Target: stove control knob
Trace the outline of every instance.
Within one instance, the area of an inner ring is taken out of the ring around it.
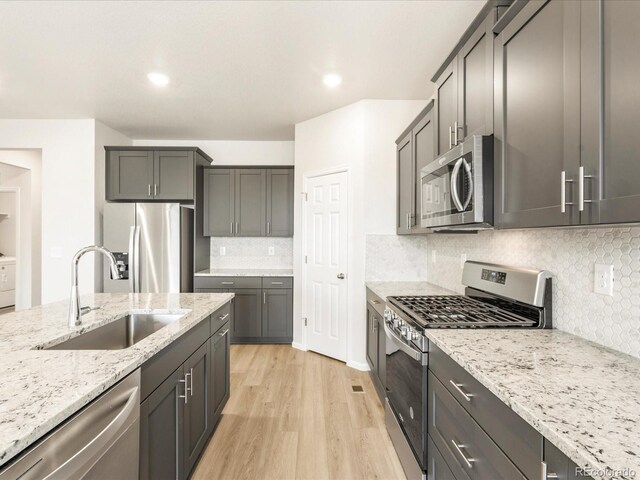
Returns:
[[[415,330],[412,335],[411,341],[412,340],[419,340],[421,336],[420,332],[416,330]]]

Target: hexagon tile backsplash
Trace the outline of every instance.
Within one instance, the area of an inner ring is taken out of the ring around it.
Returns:
[[[461,255],[466,255],[467,259],[532,268],[549,270],[553,275],[553,304],[554,326],[560,329],[634,356],[640,358],[640,227],[613,227],[615,228],[522,230],[512,231],[488,231],[468,235],[436,234],[427,236],[427,275],[430,282],[463,293]],[[613,297],[594,293],[594,267],[596,263],[614,265]],[[432,253],[435,249],[435,263]]]

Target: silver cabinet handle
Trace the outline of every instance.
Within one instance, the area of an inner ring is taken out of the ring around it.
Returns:
[[[452,439],[451,441],[455,448],[455,449],[466,464],[468,468],[472,468],[473,467],[473,463],[475,459],[467,457],[461,449],[465,448],[463,444],[459,444],[454,440]]]
[[[190,377],[190,396],[193,396],[193,391],[194,393],[193,386],[193,368],[190,368],[189,379]]]
[[[218,335],[221,337],[224,337],[229,331],[229,329],[226,329]]]
[[[270,223],[268,220],[267,225],[267,235],[270,235]]]
[[[230,222],[230,233],[232,236],[234,232],[233,227],[234,226],[233,222]]]
[[[343,273],[339,273],[337,276],[337,278],[341,280],[345,278],[345,274]]]
[[[235,225],[235,232],[237,236],[238,233],[238,222],[236,222]]]
[[[543,461],[542,464],[542,471],[541,480],[556,480],[559,478],[557,474],[553,472],[549,472],[547,463]]]
[[[458,138],[458,124],[457,119],[454,123],[454,129],[453,133],[454,137],[453,146],[458,145],[459,141]]]
[[[453,148],[452,147],[452,128],[453,127],[449,126],[449,149]]]
[[[278,282],[272,281],[271,284],[274,285],[283,285],[283,282]]]
[[[235,282],[231,281],[221,281],[222,285],[234,285]]]
[[[263,292],[263,304],[266,304],[266,292]]]
[[[228,313],[224,315],[219,317],[219,320],[224,321],[229,315],[229,313]]]
[[[590,179],[594,178],[593,175],[585,175],[584,170],[584,165],[579,167],[578,196],[578,206],[580,212],[584,211],[584,203],[592,203],[592,200],[585,200],[584,195],[584,183],[585,179]]]
[[[575,182],[573,179],[566,179],[566,171],[563,170],[561,173],[561,213],[566,213],[566,205],[573,205],[573,202],[566,202],[566,184]]]
[[[158,194],[158,185],[156,184],[154,184],[154,196],[157,196]]]
[[[380,303],[380,301],[376,300],[372,300],[372,303],[375,305],[379,305]]]
[[[190,390],[188,381],[187,379],[190,374],[191,373],[185,373],[183,379],[179,380],[179,383],[184,383],[185,385],[184,395],[179,395],[178,399],[179,398],[180,398],[184,399],[184,403],[188,405],[188,399],[189,395],[188,394]]]
[[[148,184],[148,196],[151,197],[151,184]]]
[[[462,384],[457,383],[452,380],[450,380],[450,384],[461,394],[466,401],[470,402],[472,398],[475,395],[466,392],[462,390]]]

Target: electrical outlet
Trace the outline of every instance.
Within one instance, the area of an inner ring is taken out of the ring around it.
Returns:
[[[220,248],[220,256],[225,256],[226,254],[226,247],[222,246]]]
[[[611,296],[613,295],[613,284],[614,276],[613,278],[614,270],[613,265],[595,264],[594,279],[594,292],[599,294]]]
[[[437,263],[437,255],[436,250],[432,250],[432,254],[431,259],[433,264]]]
[[[464,264],[466,263],[467,259],[467,255],[465,254],[461,254],[460,259],[460,267],[461,269],[464,268]]]
[[[270,256],[274,256],[275,254],[275,247],[271,246],[269,247],[268,248],[268,255]]]

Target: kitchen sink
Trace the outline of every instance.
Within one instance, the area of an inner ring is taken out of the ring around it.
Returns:
[[[131,313],[107,324],[57,344],[47,347],[46,350],[116,350],[125,349],[134,345],[155,332],[183,317],[184,313],[175,314],[161,313]]]

